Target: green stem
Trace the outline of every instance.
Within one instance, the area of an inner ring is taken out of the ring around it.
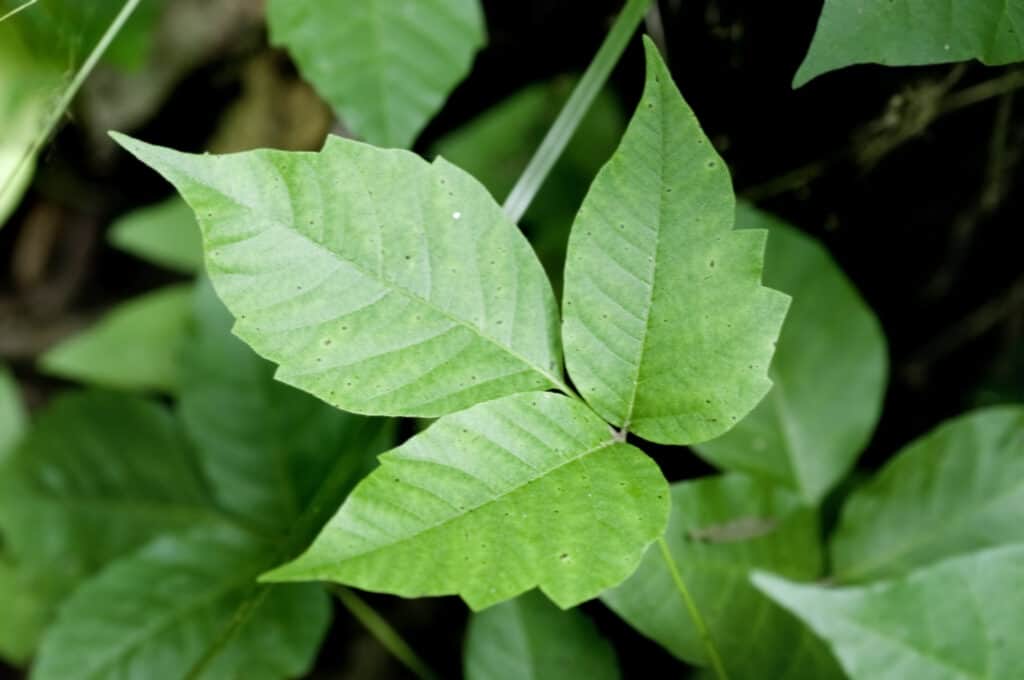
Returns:
[[[708,653],[712,668],[719,680],[728,680],[728,676],[721,658],[713,642],[708,628],[698,608],[689,591],[666,542],[664,537],[659,537],[658,544],[663,558],[668,568],[677,589],[688,611],[696,629],[704,644]]]
[[[629,0],[594,58],[527,166],[508,196],[503,207],[505,213],[514,223],[519,221],[535,197],[547,176],[570,140],[593,101],[603,87],[613,69],[644,16],[651,0]]]
[[[331,590],[348,611],[399,661],[421,680],[439,680],[439,676],[426,665],[391,625],[353,591],[343,586],[332,586]]]
[[[20,159],[13,171],[5,180],[4,185],[0,186],[0,198],[12,185],[8,180],[18,177],[28,160],[35,157],[59,123],[64,111],[68,108],[86,80],[110,45],[141,2],[141,0],[127,0],[81,66],[44,123],[39,134]],[[19,8],[13,12],[22,11],[27,5]]]
[[[0,23],[7,20],[16,15],[22,11],[30,7],[38,2],[38,0],[28,0],[21,5],[11,10],[5,14],[0,17]]]

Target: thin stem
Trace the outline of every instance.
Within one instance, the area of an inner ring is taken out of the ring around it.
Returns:
[[[629,0],[603,43],[529,163],[508,196],[503,207],[505,213],[514,223],[519,221],[535,197],[550,171],[571,139],[582,119],[606,82],[611,72],[640,23],[643,19],[651,0]]]
[[[686,585],[664,537],[659,537],[658,542],[662,556],[668,568],[676,587],[707,650],[713,671],[720,680],[728,680],[728,676],[723,663],[704,620]]]
[[[26,2],[10,11],[0,17],[0,23],[9,19],[28,8],[37,3],[39,0],[27,0]]]
[[[0,188],[0,198],[13,185],[9,180],[17,177],[31,158],[35,157],[59,123],[61,118],[84,83],[115,38],[141,2],[141,0],[127,0],[79,69],[48,117],[39,134],[22,156],[11,174],[4,179],[4,183]],[[20,11],[26,7],[22,6],[12,12]]]
[[[439,676],[426,665],[393,627],[375,610],[350,589],[342,586],[332,586],[331,590],[343,605],[374,637],[383,646],[399,661],[422,680],[439,680]]]

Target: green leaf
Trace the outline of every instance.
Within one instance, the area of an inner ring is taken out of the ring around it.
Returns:
[[[3,604],[3,613],[0,617],[0,659],[17,666],[25,665],[32,656],[47,625],[57,600],[40,590],[39,586],[26,571],[7,561],[0,552],[0,600]]]
[[[473,615],[468,627],[465,651],[465,680],[518,680],[562,677],[570,668],[572,677],[590,680],[617,680],[620,676],[614,650],[585,616],[577,610],[561,611],[537,591],[533,591]]]
[[[904,680],[909,678],[935,680],[996,680],[1024,677],[1024,659],[1018,643],[1024,620],[1019,594],[1024,591],[1024,546],[1016,545],[980,552],[942,562],[900,578],[865,587],[836,589],[794,584],[770,574],[757,574],[752,578],[757,587],[807,622],[831,646],[851,680]]]
[[[63,395],[55,400],[37,419],[34,427],[0,471],[0,526],[11,555],[23,566],[44,574],[67,592],[82,579],[113,559],[130,551],[162,532],[177,530],[218,519],[190,448],[172,415],[158,405],[127,395],[94,392]]]
[[[102,680],[134,677],[172,680],[189,677],[189,670],[212,648],[226,644],[198,677],[207,680],[238,678],[257,680],[282,680],[306,674],[329,624],[330,610],[325,591],[314,585],[274,586],[253,603],[248,621],[224,643],[223,635],[254,588],[255,576],[267,565],[272,549],[254,542],[251,536],[231,530],[206,528],[180,536],[165,537],[116,562],[80,588],[62,608],[58,619],[45,639],[32,676],[34,680]]]
[[[337,0],[328,4],[314,0],[271,0],[267,9],[272,44],[288,48],[302,73],[339,114],[346,126],[374,145],[405,148],[411,146],[421,130],[441,107],[450,92],[469,73],[475,53],[486,41],[484,17],[478,0],[418,0],[414,2],[395,2],[391,0]]]
[[[20,391],[17,384],[5,366],[0,363],[0,462],[4,459],[21,438],[27,422],[27,415],[22,404]]]
[[[733,231],[734,198],[727,168],[707,140],[691,110],[682,99],[653,43],[645,39],[649,72],[642,100],[617,152],[597,176],[572,227],[566,265],[563,333],[568,371],[581,394],[604,418],[649,440],[669,444],[692,444],[722,434],[754,408],[771,386],[767,372],[789,298],[759,284],[766,233],[752,230]]]
[[[366,589],[410,597],[457,594],[478,611],[538,586],[563,609],[595,597],[633,572],[647,546],[663,532],[668,512],[668,488],[656,465],[638,449],[614,440],[606,425],[577,400],[547,392],[508,396],[444,418],[381,458],[381,467],[360,483],[304,556],[267,575],[267,580],[332,580]]]
[[[710,636],[732,680],[771,678],[775,680],[814,678],[818,680],[843,677],[827,649],[797,620],[754,589],[748,582],[748,572],[755,568],[769,569],[797,580],[813,579],[821,574],[822,559],[816,515],[792,493],[740,475],[728,475],[672,485],[672,511],[666,538],[671,554],[709,630]],[[661,553],[651,549],[632,578],[602,596],[603,601],[630,624],[681,659],[697,665],[709,664],[709,656]]]
[[[504,395],[561,385],[556,308],[551,287],[527,242],[480,184],[441,158],[430,165],[409,152],[379,149],[332,136],[320,154],[262,151],[220,156],[187,155],[118,136],[120,143],[174,183],[200,217],[209,272],[218,293],[238,320],[234,332],[263,356],[281,365],[276,378],[312,393],[340,409],[368,414],[435,417]]]
[[[854,491],[846,502],[831,547],[834,575],[837,580],[854,581],[893,576],[949,556],[1007,543],[1024,542],[1024,525],[1020,521],[1024,507],[1024,407],[1008,406],[977,410],[947,422],[911,444],[891,460],[870,482]]]
[[[385,421],[346,414],[304,393],[273,380],[273,367],[230,334],[231,317],[205,280],[196,288],[196,329],[185,349],[179,411],[192,439],[201,451],[200,460],[221,506],[269,533],[278,534],[291,529],[333,467],[348,460],[352,484],[370,471],[376,454],[391,446],[394,431]]]
[[[895,0],[868,2],[861,0],[826,0],[811,46],[794,79],[795,88],[824,73],[854,64],[875,63],[889,66],[934,64],[976,59],[988,65],[999,65],[1024,60],[1024,3],[1006,0]]]
[[[434,147],[435,152],[474,176],[498,199],[506,197],[560,111],[576,82],[575,78],[562,76],[549,82],[529,86],[502,101],[462,127],[439,140]],[[560,290],[569,230],[588,187],[599,170],[615,150],[625,127],[625,119],[617,100],[610,91],[604,90],[598,96],[520,223],[546,269],[556,290]]]
[[[108,238],[114,247],[161,266],[188,274],[199,271],[202,266],[202,251],[201,236],[193,211],[181,198],[176,196],[163,202],[134,211],[124,216],[112,225]]]
[[[97,386],[118,389],[174,392],[178,385],[182,345],[191,319],[190,308],[192,289],[191,285],[175,285],[137,297],[116,307],[94,326],[52,348],[40,358],[39,367],[45,373]]]
[[[774,385],[766,398],[751,413],[724,436],[696,447],[702,456],[720,467],[743,471],[795,489],[808,505],[817,503],[848,472],[868,440],[880,415],[886,382],[887,362],[885,340],[878,320],[822,246],[777,219],[741,204],[736,215],[739,228],[770,229],[765,262],[765,283],[794,297],[769,372]]]

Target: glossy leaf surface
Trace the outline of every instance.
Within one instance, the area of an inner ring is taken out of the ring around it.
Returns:
[[[850,469],[867,442],[880,415],[886,382],[887,362],[885,340],[878,320],[821,244],[776,219],[741,203],[737,212],[737,227],[770,230],[765,262],[765,283],[792,296],[793,302],[784,323],[769,373],[773,384],[771,391],[746,418],[723,436],[697,447],[699,454],[720,467],[742,471],[792,488],[809,504],[816,504]]]
[[[1020,652],[1020,632],[1024,626],[1024,609],[1020,605],[1019,593],[1024,592],[1024,546],[1018,545],[984,551],[948,560],[897,579],[857,588],[834,589],[796,584],[765,573],[754,576],[755,585],[804,620],[831,645],[851,680],[904,680],[908,678],[927,678],[931,680],[995,680],[1024,676],[1024,656]]]
[[[563,608],[573,606],[620,582],[634,570],[648,545],[663,532],[668,512],[668,488],[656,465],[639,450],[614,440],[605,424],[577,400],[549,393],[529,393],[489,402],[444,418],[398,448],[381,456],[381,467],[360,483],[304,556],[268,575],[270,580],[333,580],[365,589],[413,597],[458,593],[476,611],[537,587]]]
[[[952,420],[907,446],[865,485],[855,490],[847,500],[831,544],[834,578],[843,581],[854,581],[893,576],[946,557],[1006,543],[1024,542],[1024,450],[1024,407],[1006,406],[977,410]]]
[[[672,514],[665,538],[673,558],[709,630],[710,636],[731,679],[740,680],[776,679],[781,680],[826,679],[843,677],[827,649],[797,620],[749,585],[749,571],[758,568],[771,570],[798,581],[819,577],[823,565],[816,518],[812,510],[803,508],[793,493],[738,474],[672,485]],[[633,626],[679,658],[698,665],[707,665],[710,657],[659,550],[650,549],[636,573],[622,585],[604,594],[601,599]]]
[[[207,269],[218,293],[238,320],[234,332],[265,357],[281,365],[276,377],[345,410],[369,414],[436,417],[491,398],[561,385],[556,306],[549,282],[528,243],[477,181],[441,159],[429,164],[408,152],[379,149],[333,136],[320,154],[260,151],[221,156],[200,156],[179,153],[118,136],[122,144],[173,182],[199,216],[207,257]]]
[[[563,333],[568,371],[581,394],[596,411],[612,423],[658,443],[690,445],[724,433],[756,406],[771,386],[767,373],[789,298],[760,284],[765,233],[751,230],[734,231],[734,198],[728,169],[707,140],[694,115],[680,95],[652,42],[646,43],[648,76],[642,100],[617,151],[596,178],[573,224],[566,265]]]
[[[484,17],[478,0],[417,0],[413,3],[390,0],[271,0],[267,9],[272,43],[288,48],[303,75],[336,110],[346,126],[374,145],[404,148],[411,146],[420,131],[441,107],[451,90],[468,74],[475,54],[485,41]]]

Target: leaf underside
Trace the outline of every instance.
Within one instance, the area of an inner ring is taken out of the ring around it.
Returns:
[[[368,142],[385,147],[408,148],[457,84],[468,74],[475,54],[485,41],[484,17],[478,0],[417,0],[413,3],[390,0],[337,0],[327,3],[316,0],[271,0],[267,11],[272,43],[288,48],[303,75],[339,113],[345,125]]]
[[[1019,593],[1024,592],[1024,546],[1017,545],[988,550],[941,562],[898,579],[858,588],[834,589],[791,583],[778,577],[762,573],[752,577],[758,588],[800,617],[830,644],[851,680],[904,680],[911,677],[932,680],[995,680],[1024,677],[1024,656],[1020,652],[1020,632],[1024,626],[1024,609],[1020,605]]]
[[[118,136],[120,143],[173,182],[198,215],[203,232],[209,274],[221,298],[236,317],[235,333],[262,355],[280,365],[276,378],[312,393],[340,409],[366,414],[437,417],[485,400],[562,384],[556,308],[551,286],[528,243],[479,183],[441,158],[430,165],[409,152],[379,149],[332,136],[320,154],[258,151],[222,156],[190,156]]]
[[[823,73],[855,64],[874,63],[890,66],[935,64],[976,59],[988,65],[1001,65],[1024,59],[1024,4],[1018,0],[893,0],[867,2],[863,0],[826,0],[811,46],[794,79],[794,87],[799,87]]]
[[[564,609],[596,596],[632,573],[648,545],[663,532],[668,512],[668,488],[656,465],[637,448],[614,441],[606,425],[578,401],[548,392],[508,396],[447,417],[380,458],[382,465],[359,485],[304,556],[266,576],[270,580],[332,580],[366,589],[411,597],[458,594],[476,611],[538,587]]]
[[[692,444],[723,434],[756,405],[771,386],[767,373],[789,297],[760,285],[765,232],[733,229],[734,199],[728,170],[702,131],[696,118],[683,100],[653,43],[645,39],[648,74],[643,97],[618,150],[597,176],[573,224],[566,263],[563,334],[568,371],[582,396],[604,418],[649,440],[667,444]]]
[[[1001,544],[1024,541],[1024,462],[1024,407],[1010,406],[979,409],[950,421],[906,447],[869,482],[855,490],[846,501],[831,546],[834,577],[842,581],[857,581],[897,575],[943,558]]]

